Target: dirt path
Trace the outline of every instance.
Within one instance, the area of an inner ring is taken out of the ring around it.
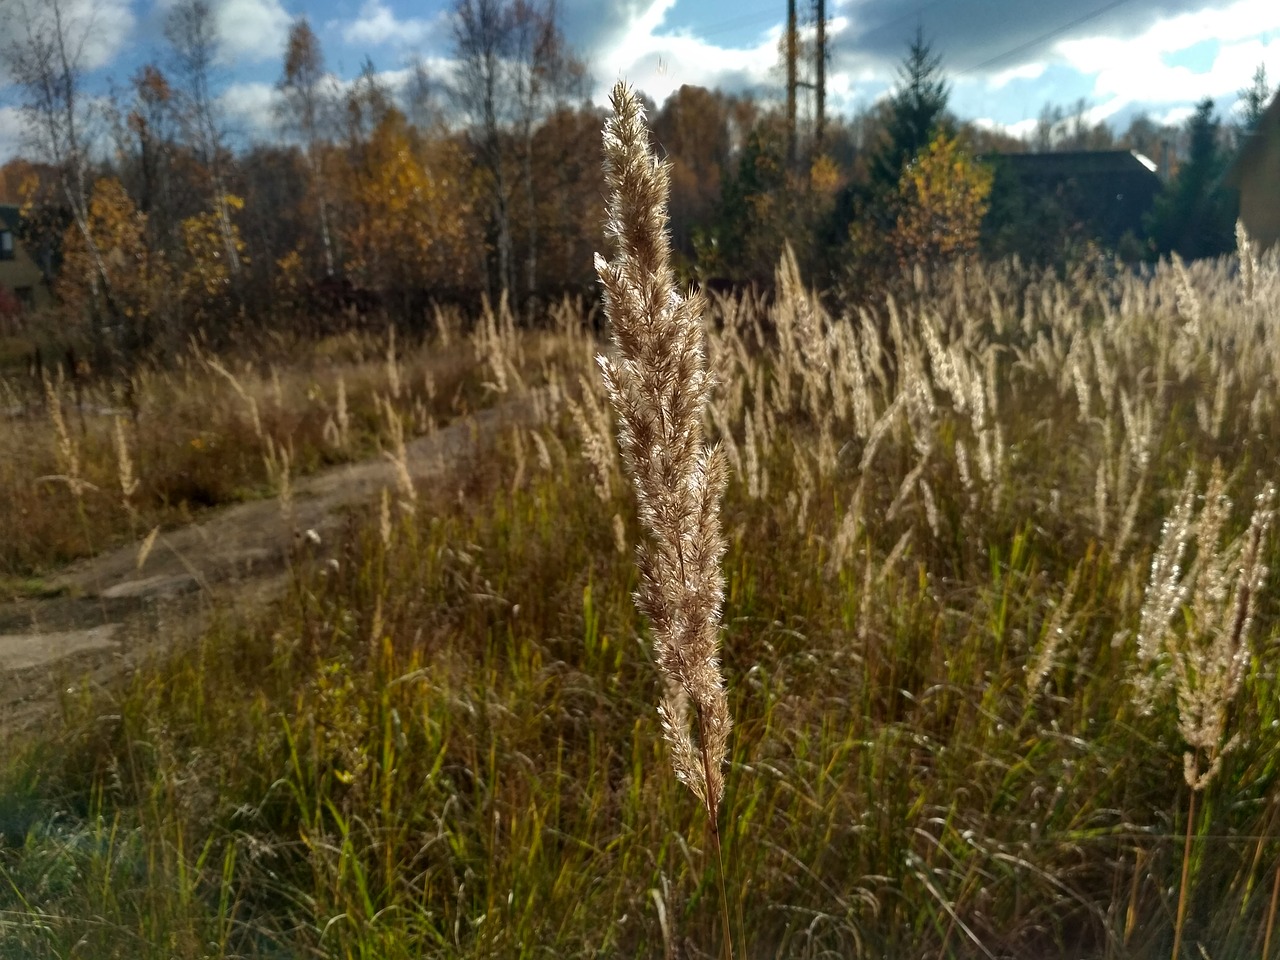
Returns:
[[[244,617],[263,607],[282,588],[288,550],[312,548],[296,544],[293,531],[315,531],[321,549],[337,535],[345,510],[374,500],[384,488],[395,488],[395,466],[387,459],[372,459],[322,472],[295,483],[292,526],[285,524],[278,499],[258,501],[222,508],[201,522],[162,533],[139,568],[140,544],[132,544],[77,563],[48,581],[51,596],[0,603],[0,735],[30,725],[55,704],[59,691],[87,676],[91,683],[102,683],[136,665],[147,655],[196,635],[212,610],[233,606],[233,615]],[[441,475],[453,461],[497,435],[506,426],[532,423],[536,406],[525,397],[457,421],[406,446],[409,471],[416,480]]]

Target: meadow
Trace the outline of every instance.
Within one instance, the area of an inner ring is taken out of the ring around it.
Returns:
[[[664,691],[649,622],[636,611],[636,546],[643,534],[595,355],[611,350],[580,303],[520,325],[498,306],[471,327],[439,314],[432,336],[289,347],[297,365],[202,354],[133,388],[143,413],[118,420],[132,458],[126,481],[114,417],[30,417],[0,421],[0,498],[0,567],[15,594],[58,564],[242,496],[287,496],[286,474],[385,450],[482,405],[535,405],[540,423],[480,440],[435,483],[401,486],[351,516],[342,541],[288,567],[288,588],[259,619],[218,618],[204,634],[105,688],[71,684],[45,725],[11,738],[0,762],[0,957],[263,958],[711,957],[724,954],[721,889],[737,958],[1274,957],[1280,876],[1280,699],[1274,485],[1280,453],[1280,263],[1242,241],[1237,257],[1137,272],[1091,268],[1066,276],[970,263],[916,275],[891,298],[829,311],[784,252],[773,292],[713,297],[703,317],[713,389],[703,425],[726,459],[721,665],[732,723],[719,817],[723,872],[710,852],[706,812],[673,771],[656,705]],[[176,488],[193,476],[211,478],[203,499]]]

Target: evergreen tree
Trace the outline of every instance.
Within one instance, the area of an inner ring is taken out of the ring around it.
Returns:
[[[1255,130],[1270,101],[1272,92],[1268,83],[1265,64],[1260,64],[1253,75],[1250,86],[1239,91],[1239,96],[1243,103],[1243,110],[1239,125],[1241,135],[1247,135]]]
[[[1220,123],[1214,112],[1214,100],[1207,98],[1200,102],[1187,127],[1189,150],[1187,159],[1180,167],[1175,178],[1157,199],[1149,221],[1149,230],[1155,249],[1162,254],[1174,252],[1187,259],[1217,256],[1234,249],[1235,197],[1221,184],[1227,158],[1220,142]]]
[[[922,28],[918,28],[915,38],[899,69],[899,84],[891,100],[885,136],[872,164],[872,178],[877,186],[895,190],[905,166],[921,152],[946,125],[945,115],[949,94],[948,85],[941,75],[941,57],[933,52],[931,45],[925,40]]]
[[[849,291],[872,288],[897,268],[896,258],[882,240],[894,230],[902,202],[898,188],[905,169],[940,133],[953,134],[946,112],[949,90],[941,72],[941,61],[919,27],[899,68],[899,82],[883,113],[884,119],[878,142],[869,155],[866,180],[852,182],[835,202],[833,212],[820,233],[820,246],[831,253],[822,272],[840,278]]]

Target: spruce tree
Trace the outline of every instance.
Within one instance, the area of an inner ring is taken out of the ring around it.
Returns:
[[[941,74],[941,56],[933,52],[931,44],[925,40],[922,28],[917,28],[916,36],[899,68],[899,83],[893,95],[884,140],[872,164],[872,177],[877,185],[895,188],[904,167],[929,144],[935,134],[944,128],[949,88]]]
[[[1163,254],[1175,252],[1186,259],[1218,256],[1234,248],[1235,203],[1232,194],[1221,184],[1227,158],[1220,142],[1220,123],[1214,112],[1214,100],[1207,98],[1200,102],[1187,127],[1189,147],[1187,160],[1180,166],[1174,179],[1157,199],[1149,222],[1151,238],[1157,251]]]
[[[1239,127],[1241,135],[1248,135],[1255,130],[1270,101],[1273,92],[1268,83],[1265,64],[1260,64],[1253,75],[1250,86],[1239,91],[1239,96],[1243,103],[1243,109]]]

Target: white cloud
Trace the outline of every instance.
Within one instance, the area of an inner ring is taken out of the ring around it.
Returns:
[[[1000,90],[1015,80],[1035,80],[1040,78],[1046,71],[1048,64],[1044,62],[1030,62],[991,74],[986,79],[987,88],[992,91]]]
[[[94,70],[108,65],[127,44],[135,31],[136,21],[129,0],[62,0],[59,8],[68,49],[74,52],[77,67],[86,70]],[[29,36],[51,36],[54,29],[54,9],[43,0],[12,0],[8,3],[0,3],[0,33],[21,43]]]
[[[217,6],[216,17],[220,42],[220,58],[229,63],[254,62],[282,58],[291,20],[279,0],[223,0]]]
[[[1180,126],[1195,113],[1195,108],[1190,106],[1179,106],[1166,111],[1155,118],[1156,122],[1161,125],[1168,126]]]
[[[443,20],[440,16],[433,20],[417,18],[399,19],[387,5],[379,0],[365,0],[355,20],[345,25],[342,36],[346,42],[354,45],[363,44],[378,46],[385,44],[400,46],[413,46],[421,43],[442,27]]]
[[[228,128],[237,139],[249,140],[274,139],[279,133],[276,123],[275,111],[280,95],[273,85],[263,82],[240,82],[226,86],[219,98],[219,106]]]
[[[217,59],[223,66],[234,66],[283,58],[284,49],[292,19],[280,0],[209,0],[218,42]],[[164,19],[181,0],[156,0],[156,8]]]
[[[1013,123],[1003,123],[988,117],[980,117],[971,122],[980,129],[1003,133],[1019,139],[1025,139],[1035,130],[1038,121],[1034,118],[1021,120]]]
[[[25,122],[19,108],[10,106],[0,106],[0,164],[11,158],[22,154],[24,126]]]
[[[1141,35],[1130,37],[1097,37],[1059,42],[1055,52],[1074,69],[1094,76],[1094,96],[1116,98],[1121,105],[1138,101],[1166,103],[1194,101],[1206,96],[1227,97],[1246,85],[1260,61],[1280,68],[1280,45],[1265,45],[1260,38],[1266,33],[1280,30],[1280,5],[1271,0],[1237,0],[1225,8],[1206,9],[1159,20]],[[1206,71],[1196,72],[1183,65],[1166,64],[1166,57],[1189,49],[1208,39],[1217,40],[1219,47],[1212,63]]]
[[[597,77],[603,85],[595,94],[602,101],[614,77],[622,77],[659,103],[684,84],[715,87],[731,76],[734,80],[733,87],[767,83],[777,58],[777,42],[781,28],[775,27],[762,42],[753,47],[733,48],[719,47],[687,32],[671,35],[658,34],[676,0],[654,0],[637,12],[621,32],[612,37],[605,47],[591,54]]]

